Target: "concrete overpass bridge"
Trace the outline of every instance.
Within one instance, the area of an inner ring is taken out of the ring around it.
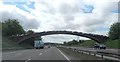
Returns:
[[[71,31],[45,31],[43,32],[35,33],[27,35],[21,36],[14,36],[10,37],[11,39],[19,43],[25,42],[24,41],[29,39],[32,38],[43,36],[57,34],[65,34],[72,35],[85,37],[95,41],[99,43],[101,43],[105,42],[108,38],[107,36],[100,35],[87,33],[78,32],[74,31],[75,32]]]

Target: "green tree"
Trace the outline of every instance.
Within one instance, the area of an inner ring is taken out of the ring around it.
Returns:
[[[79,40],[79,43],[82,43],[82,40]]]
[[[68,42],[67,45],[76,45],[80,43],[78,41],[73,39],[73,40]]]
[[[4,22],[2,22],[2,29],[3,35],[8,36],[15,35],[19,34],[17,35],[22,34],[26,33],[25,32],[23,28],[19,23],[17,19],[9,19]]]
[[[120,22],[116,22],[118,23],[113,23],[115,24],[111,25],[109,33],[109,36],[110,40],[120,39]]]
[[[64,42],[64,45],[68,44],[66,43],[68,42]]]
[[[73,45],[74,44],[78,44],[79,42],[76,40],[72,40]]]
[[[29,30],[28,29],[27,34],[33,34],[35,32],[33,30]]]

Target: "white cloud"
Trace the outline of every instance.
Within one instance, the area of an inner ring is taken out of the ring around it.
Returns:
[[[101,31],[97,31],[97,28],[101,28],[101,29],[102,30],[102,28],[108,28],[109,28],[111,24],[117,21],[117,16],[119,16],[110,12],[117,7],[117,3],[113,2],[101,2],[99,3],[95,1],[90,2],[86,2],[82,3],[83,5],[81,6],[76,4],[75,2],[74,0],[74,2],[70,0],[68,3],[68,1],[63,3],[59,3],[58,5],[54,4],[50,5],[52,3],[49,1],[49,4],[48,1],[46,1],[44,1],[44,4],[45,7],[44,8],[43,7],[44,11],[48,10],[47,11],[50,11],[47,9],[46,8],[53,7],[53,8],[55,11],[54,15],[50,14],[49,13],[50,12],[45,13],[47,12],[44,12],[43,13],[46,17],[48,19],[43,19],[44,25],[45,25],[46,25],[46,29],[44,30],[65,30],[80,31],[85,32],[98,34],[107,35],[107,33],[108,31]],[[82,12],[81,9],[85,4],[89,5],[93,5],[94,9],[92,13],[88,14]],[[78,2],[79,2],[80,5],[80,1],[79,0],[75,1]],[[58,3],[58,0],[55,2]],[[48,5],[50,6],[48,7],[46,6]],[[46,2],[48,2],[46,3],[48,4],[45,4]],[[40,6],[39,9],[40,11]],[[43,27],[44,28],[45,26],[43,26]],[[62,37],[57,37],[60,38]],[[42,11],[40,12],[42,13]],[[74,10],[75,9],[77,10]],[[114,19],[116,20],[113,20]],[[112,23],[109,23],[110,22]],[[52,37],[51,38],[52,40]]]
[[[6,5],[0,4],[0,8],[3,10],[0,10],[0,14],[2,14],[1,17],[2,17],[2,21],[4,21],[8,19],[18,19],[18,20],[25,30],[32,29],[37,29],[39,27],[40,23],[40,21],[39,21],[31,14],[27,12],[20,9],[13,5]]]
[[[108,28],[109,28],[111,24],[118,21],[118,14],[112,12],[113,9],[117,9],[117,2],[108,1],[108,0],[106,2],[102,1],[101,2],[94,0],[89,1],[89,0],[57,0],[35,0],[35,9],[30,10],[30,13],[27,12],[20,9],[15,6],[8,5],[2,6],[4,8],[2,12],[4,13],[8,13],[9,15],[6,17],[15,18],[13,17],[22,19],[20,20],[21,24],[27,29],[31,29],[35,28],[37,29],[33,29],[38,32],[41,31],[58,30],[68,30],[84,32],[89,33],[93,33],[107,35],[108,30],[107,29]],[[83,5],[92,5],[94,8],[92,12],[93,13],[83,13],[85,12],[81,9],[84,9],[85,6]],[[53,41],[62,41],[64,37],[67,41],[68,40],[70,39],[66,37],[68,36],[60,36],[56,37],[55,35],[55,39],[56,38],[60,38]],[[46,40],[53,39],[54,39],[54,37],[49,37],[48,39],[46,35]],[[74,36],[71,36],[70,38],[72,39],[72,37],[74,38]],[[98,28],[101,29],[99,32]],[[105,28],[106,30],[101,30]],[[28,22],[26,21],[23,20],[28,20]],[[27,8],[29,7],[24,6]],[[8,10],[9,7],[9,12]],[[11,15],[13,16],[8,16]],[[34,23],[33,21],[34,19]],[[8,12],[5,12],[6,11]]]

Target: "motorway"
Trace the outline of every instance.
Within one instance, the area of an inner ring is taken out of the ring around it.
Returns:
[[[32,49],[20,50],[8,52],[3,52],[2,55],[2,60],[24,60],[24,62],[26,62],[34,60],[66,60],[67,62],[71,62],[71,57],[65,55],[62,51],[55,47],[50,47],[52,48],[37,49]],[[118,53],[118,50],[116,49],[112,49],[100,50],[92,48],[77,47],[70,47],[73,48],[80,49],[81,50],[96,51],[102,51],[107,52]]]
[[[37,49],[33,49],[21,50],[9,52],[3,52],[2,55],[2,60],[23,60],[27,61],[34,60],[65,60],[69,62],[69,58],[57,48],[55,47],[50,47],[52,48]]]

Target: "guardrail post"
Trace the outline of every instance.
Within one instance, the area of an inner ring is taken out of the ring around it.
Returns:
[[[80,52],[83,54],[83,51]]]
[[[94,56],[96,56],[96,53],[94,53]]]
[[[89,54],[90,56],[90,51]]]
[[[103,59],[103,54],[101,56]]]
[[[76,51],[79,52],[79,50]]]

